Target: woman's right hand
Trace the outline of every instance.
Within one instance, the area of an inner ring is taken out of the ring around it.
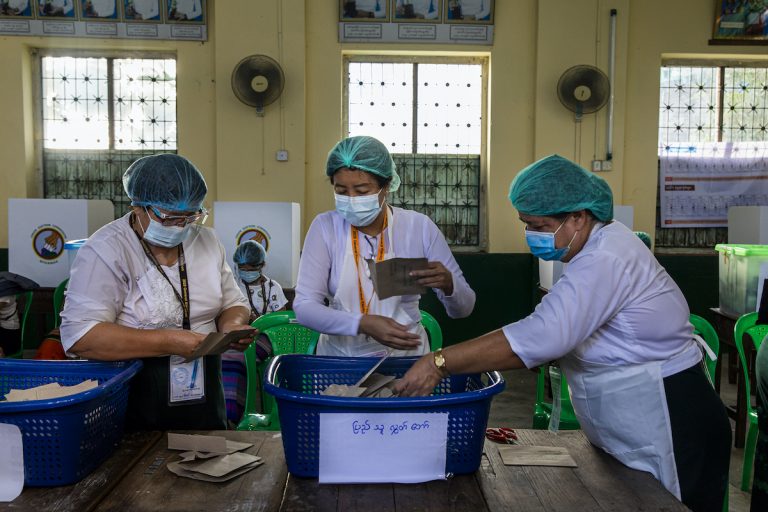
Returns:
[[[171,333],[171,354],[178,355],[189,359],[205,338],[207,334],[198,333],[193,331],[181,329],[168,331]]]
[[[421,337],[417,334],[409,332],[407,326],[402,325],[390,318],[378,315],[363,315],[359,325],[359,333],[368,335],[372,337],[382,344],[398,350],[409,350],[417,348],[421,342]]]

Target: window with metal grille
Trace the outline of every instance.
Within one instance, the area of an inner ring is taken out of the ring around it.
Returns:
[[[659,134],[659,155],[675,147],[717,142],[768,142],[768,68],[765,63],[725,63],[684,64],[670,63],[661,68]],[[727,227],[661,228],[660,202],[657,195],[656,247],[669,247],[713,248],[715,244],[727,242]],[[748,197],[738,199],[738,204],[756,204]]]
[[[122,186],[122,174],[129,165],[139,157],[162,152],[175,152],[177,147],[176,98],[176,59],[165,55],[146,58],[124,58],[97,56],[44,55],[40,57],[43,189],[45,198],[107,199],[113,201],[116,217],[126,213],[129,203]]]
[[[431,217],[453,248],[482,249],[486,246],[483,215],[485,207],[483,196],[485,151],[485,118],[487,79],[487,60],[480,58],[403,58],[360,56],[348,56],[344,62],[348,78],[345,89],[345,122],[348,136],[369,135],[381,140],[390,149],[402,182],[401,187],[389,197],[394,206],[418,211]]]

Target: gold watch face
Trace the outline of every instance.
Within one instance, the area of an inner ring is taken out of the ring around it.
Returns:
[[[436,355],[435,353],[435,362],[436,366],[440,369],[443,369],[445,366],[445,360],[442,354],[441,353],[437,353]]]

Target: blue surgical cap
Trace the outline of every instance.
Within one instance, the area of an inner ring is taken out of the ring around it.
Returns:
[[[331,177],[335,172],[344,167],[366,171],[385,179],[391,179],[388,190],[394,193],[400,186],[400,178],[396,171],[396,166],[386,146],[378,140],[369,136],[355,136],[344,139],[336,144],[334,148],[329,152],[326,167],[326,174]]]
[[[509,198],[515,208],[521,213],[530,215],[547,216],[584,210],[588,210],[600,221],[607,222],[613,219],[613,199],[611,190],[606,181],[569,160],[558,155],[551,155],[532,164],[520,171],[513,180],[510,186]]]
[[[265,262],[266,256],[266,252],[263,246],[254,240],[247,240],[238,246],[233,255],[233,261],[238,265],[259,265]]]
[[[171,211],[185,212],[201,210],[207,191],[207,186],[201,173],[188,159],[175,154],[158,154],[140,158],[131,164],[123,175],[123,184],[132,206],[154,206]]]

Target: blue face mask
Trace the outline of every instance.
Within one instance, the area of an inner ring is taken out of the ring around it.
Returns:
[[[369,225],[376,219],[380,212],[383,204],[379,204],[378,198],[381,191],[377,193],[369,195],[352,197],[350,196],[335,194],[336,211],[346,219],[352,225],[358,227],[364,227]]]
[[[253,270],[249,271],[245,270],[240,270],[239,268],[238,272],[241,279],[245,282],[250,284],[258,280],[261,276],[261,271],[257,270]]]
[[[570,248],[572,242],[576,235],[576,232],[567,247],[558,249],[555,245],[555,235],[565,223],[565,221],[552,233],[525,230],[526,241],[533,255],[543,260],[550,261],[559,261],[566,255]]]
[[[144,232],[143,239],[153,245],[168,248],[172,248],[177,246],[183,242],[187,237],[189,233],[189,225],[183,227],[177,226],[166,226],[155,220],[150,217],[150,222],[148,227]]]

